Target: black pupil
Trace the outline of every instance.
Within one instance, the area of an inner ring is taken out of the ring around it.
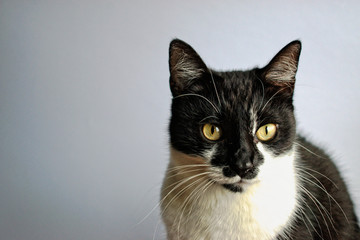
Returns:
[[[213,125],[211,128],[211,134],[213,135],[215,131],[215,127]]]
[[[268,127],[266,125],[265,130],[266,136],[268,133]]]

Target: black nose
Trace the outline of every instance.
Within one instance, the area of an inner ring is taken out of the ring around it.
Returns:
[[[250,143],[248,144],[244,144],[235,152],[234,157],[231,162],[230,164],[230,168],[238,175],[242,178],[249,179],[250,179],[256,176],[256,173],[254,176],[255,168],[254,163],[255,157],[255,153],[254,149]]]
[[[242,164],[238,164],[231,166],[231,169],[238,175],[242,178],[246,179],[250,179],[256,176],[256,173],[254,176],[255,169],[253,164],[250,161]]]
[[[251,163],[249,164],[248,164],[244,167],[240,167],[237,165],[233,165],[226,167],[223,168],[223,175],[230,178],[234,177],[237,175],[241,177],[243,179],[251,179],[257,176],[257,168],[252,165],[254,164]]]

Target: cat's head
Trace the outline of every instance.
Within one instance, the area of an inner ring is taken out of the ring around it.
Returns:
[[[172,106],[172,114],[170,124],[170,139],[172,148],[186,155],[201,158],[208,167],[210,179],[235,192],[242,191],[246,183],[257,180],[261,175],[262,168],[266,163],[272,167],[281,167],[281,164],[271,163],[285,156],[292,154],[295,137],[295,123],[293,101],[294,86],[301,46],[300,41],[293,41],[279,51],[269,64],[262,68],[257,68],[247,71],[214,71],[208,68],[192,47],[180,40],[176,39],[171,42],[169,51],[170,81],[170,86],[173,97]],[[271,170],[267,170],[266,174],[271,175]]]

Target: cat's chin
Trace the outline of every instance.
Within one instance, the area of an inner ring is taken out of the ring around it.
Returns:
[[[228,190],[230,190],[230,191],[235,193],[239,192],[243,192],[244,190],[245,189],[241,186],[236,184],[223,184],[222,186]]]
[[[232,192],[239,193],[243,192],[248,188],[250,187],[257,182],[259,182],[256,180],[240,180],[239,182],[228,184],[222,184],[223,187]]]

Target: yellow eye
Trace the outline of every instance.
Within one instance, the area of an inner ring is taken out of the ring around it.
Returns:
[[[277,128],[275,124],[270,123],[265,125],[264,125],[259,128],[256,133],[257,138],[261,141],[268,141],[274,138],[277,130]]]
[[[219,140],[221,136],[221,132],[220,128],[215,125],[207,123],[203,125],[202,130],[204,137],[209,140],[214,141]]]

